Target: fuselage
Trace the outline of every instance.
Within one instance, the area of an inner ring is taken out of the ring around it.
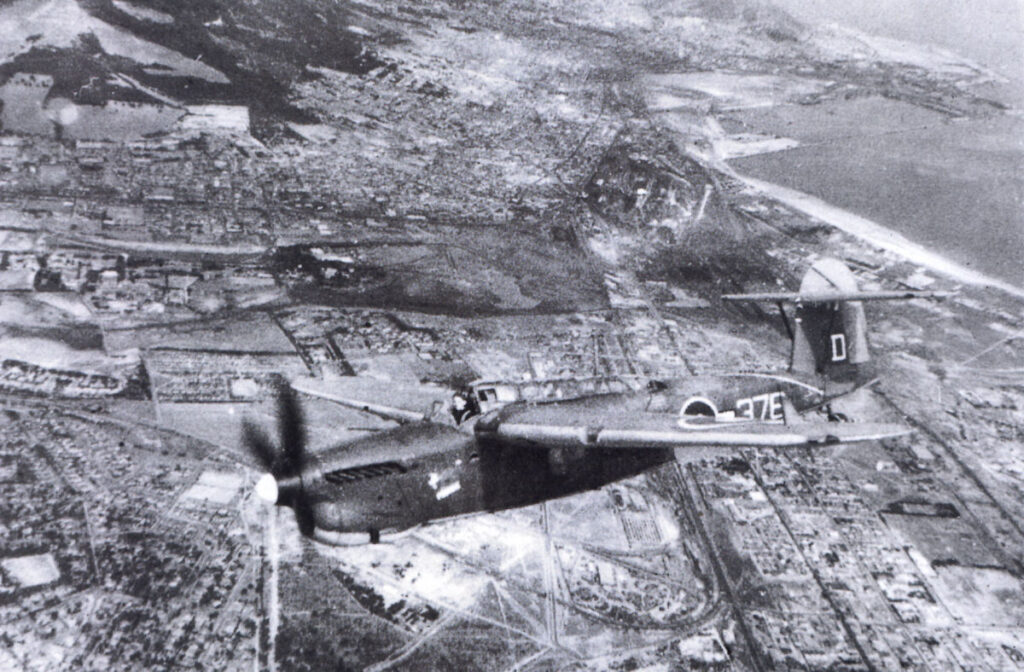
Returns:
[[[797,375],[790,373],[740,373],[706,375],[668,381],[662,384],[664,389],[652,393],[649,409],[676,414],[685,421],[687,417],[706,416],[719,422],[740,421],[783,421],[783,406],[787,400],[799,412],[817,407],[826,397],[826,392],[814,377]]]
[[[313,502],[314,518],[319,529],[345,533],[374,533],[397,531],[438,519],[525,506],[598,487],[639,473],[672,459],[671,450],[622,451],[616,450],[560,451],[525,445],[512,446],[480,436],[468,435],[453,428],[425,423],[408,425],[378,434],[380,440],[395,439],[411,442],[402,456],[380,454],[356,466],[335,468],[339,464],[351,461],[342,446],[336,455],[329,453],[317,457],[318,467],[304,475],[304,485]]]
[[[592,448],[568,449],[494,440],[472,422],[460,428],[433,423],[411,423],[312,456],[301,480],[311,502],[318,530],[375,536],[381,532],[397,531],[438,519],[525,506],[599,487],[643,472],[676,458],[673,449],[624,450]],[[719,421],[781,421],[784,398],[801,410],[819,403],[824,393],[813,385],[791,377],[762,374],[736,374],[689,378],[657,384],[638,392],[610,393],[548,403],[514,403],[496,411],[504,421],[601,426],[614,417],[616,425],[640,428],[691,428],[694,418],[710,419],[696,404],[704,404]]]

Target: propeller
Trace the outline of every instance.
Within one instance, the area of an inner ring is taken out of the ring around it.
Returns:
[[[315,528],[314,516],[303,486],[302,476],[306,466],[305,433],[303,415],[294,391],[286,383],[282,383],[277,389],[277,419],[279,434],[279,445],[275,446],[269,436],[259,427],[248,420],[243,421],[242,439],[245,446],[267,473],[260,477],[255,488],[257,496],[269,503],[293,508],[301,534],[311,537]]]

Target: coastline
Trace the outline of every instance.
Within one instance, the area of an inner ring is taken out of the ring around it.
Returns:
[[[866,218],[830,204],[809,194],[733,172],[734,176],[753,188],[786,205],[890,252],[894,253],[912,262],[967,284],[989,287],[1003,291],[1017,298],[1024,298],[1024,289],[1003,280],[998,279],[951,260],[919,244],[913,242],[901,234]]]

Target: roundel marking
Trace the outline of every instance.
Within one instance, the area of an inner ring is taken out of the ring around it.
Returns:
[[[685,400],[680,410],[680,417],[703,417],[716,418],[719,413],[715,404],[711,399],[701,396],[694,396]]]

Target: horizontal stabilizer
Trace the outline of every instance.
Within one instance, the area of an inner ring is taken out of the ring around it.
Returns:
[[[776,292],[722,295],[722,300],[733,302],[757,302],[761,301],[772,302],[811,303],[833,303],[841,301],[904,300],[924,298],[941,299],[957,294],[955,292],[943,291],[890,290],[878,291],[829,291],[809,293],[789,292]]]
[[[582,447],[632,449],[673,448],[687,446],[773,447],[777,448],[840,444],[879,440],[907,435],[913,430],[903,425],[875,423],[819,423],[788,425],[762,425],[743,431],[686,431],[606,428],[598,427],[544,425],[501,422],[486,431],[499,440],[528,443],[549,447]]]

